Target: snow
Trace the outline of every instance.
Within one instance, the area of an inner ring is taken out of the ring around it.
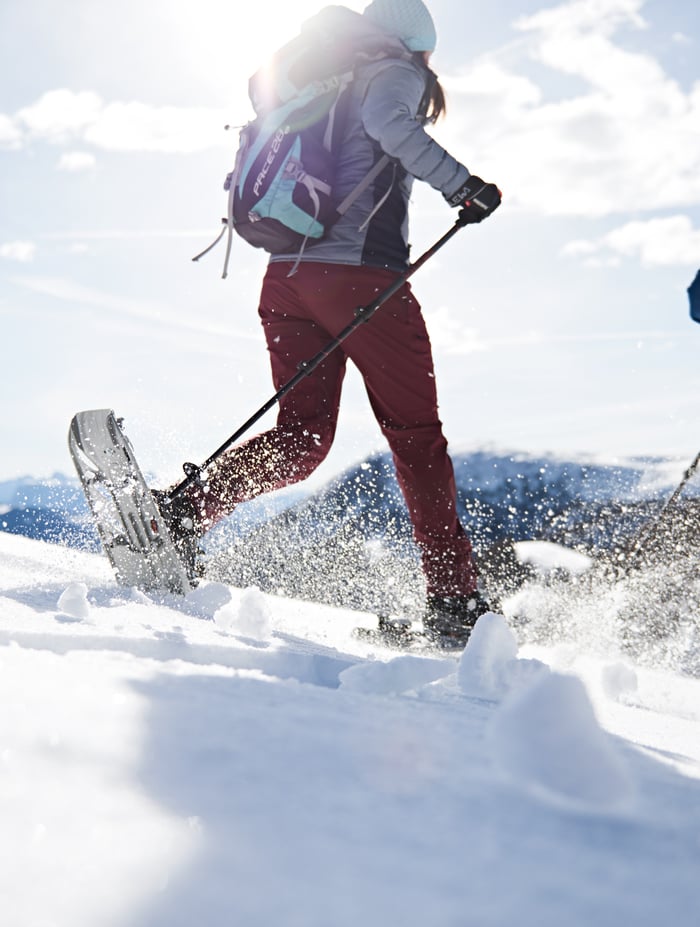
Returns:
[[[590,557],[577,551],[565,548],[560,545],[544,541],[520,541],[514,545],[519,562],[532,566],[539,573],[546,576],[554,571],[561,570],[566,571],[572,575],[579,575],[590,569],[592,562]]]
[[[463,655],[400,654],[354,639],[350,630],[369,615],[207,582],[186,598],[155,599],[117,586],[103,557],[0,533],[0,898],[7,927],[190,927],[194,924],[303,927],[419,927],[574,927],[697,923],[700,905],[700,679],[635,663],[619,651],[592,654],[564,637],[546,645],[523,645],[503,615],[483,615]]]
[[[57,603],[57,606],[61,613],[68,618],[73,618],[77,620],[88,618],[90,614],[90,605],[87,598],[88,589],[85,583],[79,582],[74,582],[69,585],[60,596]]]
[[[225,631],[235,631],[259,640],[265,640],[269,637],[272,626],[272,614],[267,598],[257,587],[250,587],[240,595],[238,603],[234,605],[230,604],[231,597],[229,593],[229,601],[217,608],[213,615],[213,620],[218,627]]]
[[[601,675],[602,684],[606,694],[611,699],[615,700],[619,699],[626,693],[634,693],[638,687],[638,680],[637,675],[634,669],[624,663],[621,662],[603,667]]]
[[[478,621],[467,647],[461,656],[458,673],[459,686],[465,694],[490,698],[498,698],[532,680],[548,669],[541,661],[518,658],[518,647],[516,639],[503,616],[487,613]]]
[[[490,732],[493,752],[500,771],[520,788],[533,789],[559,801],[569,802],[586,810],[613,810],[626,807],[633,794],[632,776],[624,756],[599,725],[583,682],[577,677],[558,674],[542,676],[523,692],[505,704],[494,720]]]

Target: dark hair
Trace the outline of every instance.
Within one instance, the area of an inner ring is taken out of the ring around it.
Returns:
[[[426,63],[423,52],[416,52],[413,56],[414,63],[426,73],[426,88],[420,108],[421,112],[428,121],[433,123],[446,114],[446,96],[443,88],[437,76]]]

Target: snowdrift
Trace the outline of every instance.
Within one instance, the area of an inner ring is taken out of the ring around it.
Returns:
[[[155,600],[114,585],[106,560],[95,555],[0,533],[0,769],[2,816],[0,887],[4,924],[69,924],[73,927],[190,927],[194,924],[301,925],[308,927],[507,925],[596,925],[693,923],[700,908],[700,680],[637,665],[616,648],[592,656],[562,635],[548,646],[523,646],[503,615],[484,615],[463,655],[455,658],[374,650],[350,634],[369,615],[209,582],[184,599]]]

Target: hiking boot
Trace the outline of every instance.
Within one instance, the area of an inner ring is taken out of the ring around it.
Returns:
[[[448,596],[428,596],[426,613],[423,622],[425,636],[439,646],[448,649],[464,649],[478,617],[492,610],[490,605],[477,590],[468,595]]]
[[[203,533],[195,504],[182,494],[172,499],[166,491],[152,490],[152,496],[164,520],[172,540],[190,580],[194,582],[203,576],[204,570],[202,559],[203,551],[198,542]]]

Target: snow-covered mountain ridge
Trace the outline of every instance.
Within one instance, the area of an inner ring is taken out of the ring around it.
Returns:
[[[655,500],[672,486],[683,468],[678,462],[661,458],[634,458],[612,463],[596,461],[576,461],[517,453],[476,451],[453,454],[456,478],[465,519],[477,544],[490,542],[506,535],[516,539],[542,537],[553,530],[565,530],[567,518],[574,526],[609,504],[632,510],[641,503]],[[228,529],[242,536],[280,512],[299,509],[299,518],[328,526],[340,513],[345,521],[349,511],[356,527],[365,537],[382,536],[389,531],[399,538],[409,535],[407,518],[388,454],[379,454],[353,466],[309,497],[303,488],[277,495],[277,499],[260,499],[241,507]],[[84,497],[75,477],[56,473],[48,478],[25,477],[0,482],[0,530],[88,549],[97,549],[97,538],[88,518]],[[596,536],[597,543],[609,542],[609,537]]]

